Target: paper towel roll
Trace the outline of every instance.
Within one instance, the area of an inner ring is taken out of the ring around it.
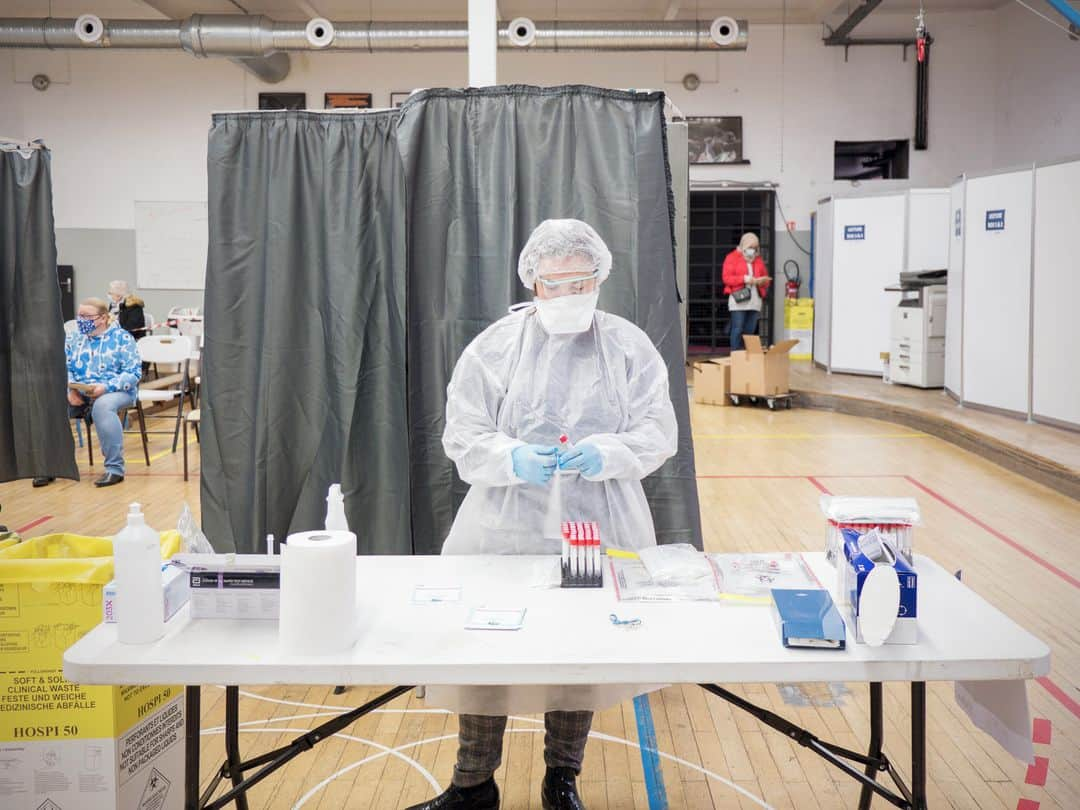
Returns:
[[[352,532],[319,530],[290,535],[281,550],[279,641],[282,652],[287,654],[318,655],[338,652],[353,646],[357,637],[356,594],[356,537]]]

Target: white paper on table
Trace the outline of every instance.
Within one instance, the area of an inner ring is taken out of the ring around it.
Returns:
[[[522,608],[499,608],[479,607],[472,610],[465,625],[465,629],[490,630],[517,630],[522,628],[526,609]]]
[[[1025,680],[1000,680],[996,681],[968,681],[955,683],[955,700],[974,724],[993,738],[1006,750],[1022,762],[1029,765],[1034,764],[1034,748],[1031,737],[1032,729]]]
[[[460,586],[442,585],[417,585],[414,591],[412,601],[419,604],[426,603],[459,602],[461,598],[462,590]]]

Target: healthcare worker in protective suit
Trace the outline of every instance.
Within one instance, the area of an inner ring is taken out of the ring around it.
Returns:
[[[443,554],[560,554],[561,538],[543,537],[551,484],[557,469],[572,472],[559,478],[563,515],[597,521],[603,543],[610,548],[636,549],[656,544],[652,517],[640,482],[676,453],[678,427],[669,395],[668,369],[646,333],[625,319],[596,309],[600,286],[612,271],[612,255],[596,231],[583,221],[545,220],[535,229],[520,255],[517,274],[536,299],[491,325],[466,347],[449,382],[443,445],[462,479],[471,485],[443,547]],[[545,776],[541,795],[544,810],[583,808],[576,787],[593,713],[648,690],[647,685],[537,687],[427,687],[427,702],[459,712],[459,751],[451,786],[445,793],[411,810],[482,810],[499,807],[499,792],[492,775],[500,764],[506,714],[545,712]],[[557,446],[561,433],[569,436],[574,449],[561,453]]]

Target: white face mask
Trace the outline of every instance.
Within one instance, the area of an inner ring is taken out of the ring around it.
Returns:
[[[757,254],[757,250],[753,248],[749,248],[743,251],[745,259],[748,261],[752,261]]]
[[[591,325],[596,308],[599,294],[598,290],[591,293],[575,294],[548,299],[534,299],[538,316],[545,330],[550,334],[568,334],[581,333],[588,329]]]

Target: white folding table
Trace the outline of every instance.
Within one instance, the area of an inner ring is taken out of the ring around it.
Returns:
[[[868,808],[874,793],[900,808],[926,808],[926,681],[1031,679],[1049,672],[1050,649],[926,556],[917,556],[919,644],[872,647],[856,644],[850,630],[845,651],[783,648],[769,608],[725,602],[618,602],[608,576],[604,589],[578,590],[538,587],[538,569],[555,558],[507,556],[383,556],[358,558],[359,641],[347,652],[323,657],[294,657],[278,651],[276,621],[191,620],[186,607],[167,623],[165,637],[151,645],[120,645],[114,623],[99,625],[64,653],[64,676],[72,682],[90,684],[186,684],[187,740],[186,809],[219,808],[232,801],[246,809],[245,791],[303,751],[418,684],[445,685],[697,683],[812,750],[862,783],[861,808]],[[369,703],[328,721],[282,748],[243,762],[238,753],[238,684],[402,684]],[[716,685],[720,683],[824,682],[868,682],[870,691],[870,745],[866,755],[840,748]],[[883,752],[882,682],[911,682],[912,763],[910,788],[902,783]],[[226,761],[213,785],[199,796],[200,686],[204,684],[226,684]],[[470,608],[480,606],[527,608],[523,629],[491,632],[463,629]],[[417,585],[460,585],[462,601],[415,605],[413,595]],[[821,552],[803,555],[826,588],[835,574]],[[611,624],[610,614],[642,620],[633,631]],[[231,780],[233,788],[216,799],[210,798],[222,777]],[[888,772],[896,784],[896,792],[877,782],[877,772]]]

